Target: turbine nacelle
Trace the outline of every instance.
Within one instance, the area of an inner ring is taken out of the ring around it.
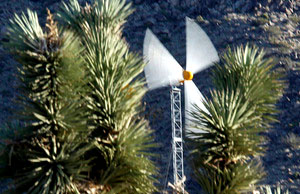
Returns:
[[[185,80],[186,81],[194,79],[193,78],[193,73],[190,71],[184,70],[182,74],[183,78],[183,80],[180,80],[180,83],[183,84]]]

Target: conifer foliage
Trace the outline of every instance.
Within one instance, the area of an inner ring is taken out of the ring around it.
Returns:
[[[262,178],[264,174],[262,165],[253,158],[262,154],[264,149],[261,145],[264,140],[259,133],[267,130],[271,122],[276,121],[275,117],[276,109],[275,104],[282,94],[285,83],[281,80],[282,76],[278,71],[274,70],[275,64],[269,59],[264,58],[264,52],[256,48],[247,45],[236,48],[233,52],[230,48],[223,58],[224,65],[217,64],[212,77],[214,81],[216,89],[211,92],[211,99],[204,103],[207,111],[202,110],[196,106],[197,111],[191,112],[194,127],[204,131],[204,133],[192,133],[196,138],[191,140],[192,149],[191,154],[192,163],[196,179],[206,193],[222,194],[236,193],[240,193],[251,189],[251,185],[253,185]]]
[[[18,101],[22,107],[21,113],[17,115],[17,123],[8,124],[2,131],[18,131],[18,136],[13,137],[9,135],[2,138],[1,175],[13,179],[16,187],[16,193],[26,192],[31,193],[151,193],[156,190],[153,177],[156,173],[156,168],[150,159],[150,149],[154,147],[152,133],[146,120],[140,115],[143,110],[141,100],[145,93],[144,82],[138,76],[143,70],[144,65],[141,57],[129,51],[128,45],[122,37],[122,26],[125,22],[127,17],[132,11],[125,1],[115,0],[96,0],[94,4],[81,7],[76,0],[71,0],[63,6],[59,15],[60,29],[49,11],[45,31],[40,26],[36,13],[29,10],[27,15],[16,16],[11,21],[9,29],[9,42],[7,46],[21,65],[18,75],[20,79],[19,84],[20,95]]]

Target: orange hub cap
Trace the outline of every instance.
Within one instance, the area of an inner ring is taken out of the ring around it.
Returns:
[[[189,71],[184,70],[183,72],[183,76],[184,80],[192,80],[193,78],[193,73]]]

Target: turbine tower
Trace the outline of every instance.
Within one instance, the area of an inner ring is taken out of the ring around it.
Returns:
[[[185,130],[198,133],[202,131],[194,129],[190,124],[190,116],[189,114],[193,109],[195,105],[205,110],[203,103],[205,99],[192,80],[193,78],[193,74],[203,70],[219,60],[219,58],[216,50],[206,33],[193,21],[189,18],[186,17],[186,70],[184,70],[157,38],[151,31],[150,29],[147,29],[144,41],[143,53],[145,61],[147,64],[144,70],[148,88],[152,90],[162,87],[171,86],[171,93],[170,91],[171,102],[172,141],[173,163],[173,173],[174,185],[181,184],[182,191],[184,194],[184,178],[183,155],[182,121],[181,108],[181,91],[180,86],[184,84],[185,118]],[[191,135],[190,138],[194,138]]]

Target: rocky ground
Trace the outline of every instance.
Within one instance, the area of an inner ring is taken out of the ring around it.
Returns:
[[[278,115],[279,123],[274,124],[272,129],[264,134],[268,140],[266,143],[267,151],[262,161],[268,176],[259,184],[275,186],[280,184],[284,190],[289,189],[290,193],[300,193],[300,155],[298,133],[300,136],[300,85],[299,64],[300,60],[298,54],[300,47],[300,31],[299,27],[300,17],[300,2],[296,0],[128,0],[136,10],[128,19],[124,29],[124,35],[129,44],[132,51],[142,53],[143,40],[146,28],[150,28],[181,65],[185,67],[185,16],[196,20],[199,24],[208,34],[218,51],[220,56],[225,52],[226,48],[248,43],[254,44],[266,50],[267,56],[273,58],[286,76],[287,88],[277,107],[280,111]],[[157,142],[161,144],[157,161],[161,168],[160,187],[164,188],[166,176],[172,174],[167,170],[171,148],[170,142],[171,138],[170,106],[169,93],[167,88],[148,92],[145,97],[146,113],[152,127],[155,131]],[[0,44],[0,122],[3,123],[9,119],[14,107],[12,100],[15,96],[13,85],[15,81],[16,64]],[[12,16],[14,12],[19,13],[29,8],[38,12],[42,21],[45,21],[46,7],[55,12],[61,3],[57,0],[0,0],[0,28],[1,32],[0,39],[4,42],[3,34],[6,30],[5,25]],[[207,95],[212,86],[209,78],[211,69],[207,69],[195,76],[194,80],[202,93]],[[186,165],[187,182],[186,186],[188,193],[199,193],[199,187],[191,179],[190,171]]]

